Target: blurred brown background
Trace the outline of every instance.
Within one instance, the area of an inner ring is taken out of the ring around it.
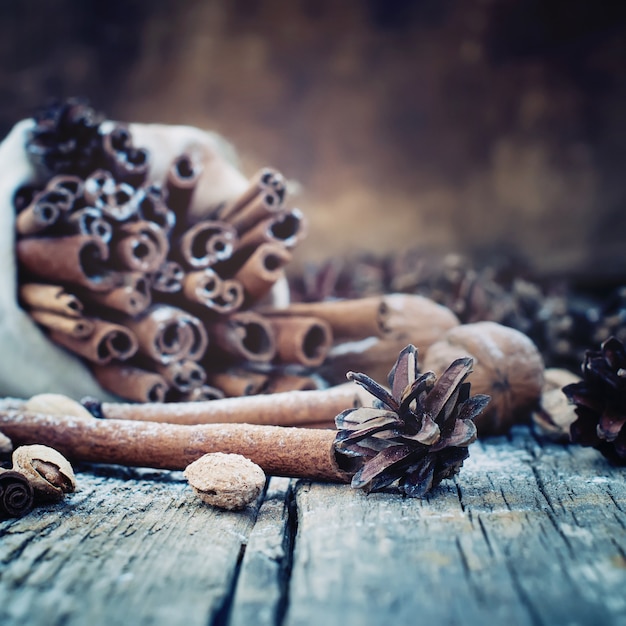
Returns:
[[[52,97],[86,96],[96,108],[119,120],[191,124],[219,131],[236,146],[246,175],[265,165],[275,166],[296,183],[300,193],[292,199],[310,218],[310,236],[297,253],[295,264],[365,251],[380,254],[418,246],[483,256],[501,251],[517,254],[542,275],[568,275],[623,281],[626,276],[626,71],[626,3],[571,0],[223,0],[107,0],[1,0],[0,15],[0,134]]]

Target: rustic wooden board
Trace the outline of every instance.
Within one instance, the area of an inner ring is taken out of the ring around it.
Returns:
[[[197,501],[179,473],[90,466],[79,473],[80,490],[63,504],[44,506],[23,519],[0,521],[0,622],[3,626],[147,624],[158,625],[266,625],[438,624],[579,625],[626,626],[626,468],[613,468],[594,450],[540,444],[523,428],[510,437],[473,445],[471,457],[455,481],[447,481],[422,502],[387,493],[367,495],[344,486],[272,478],[261,502],[239,513],[218,511]]]

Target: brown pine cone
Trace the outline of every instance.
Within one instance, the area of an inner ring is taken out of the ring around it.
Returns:
[[[583,381],[563,387],[563,392],[576,406],[577,419],[570,427],[570,438],[573,443],[596,448],[613,463],[626,464],[626,376],[626,349],[623,343],[613,336],[602,343],[600,351],[587,351],[582,367]]]
[[[489,395],[476,395],[470,398],[470,383],[464,382],[472,367],[472,359],[468,357],[455,360],[437,380],[433,371],[419,375],[416,347],[409,345],[400,354],[389,375],[391,393],[364,374],[349,372],[348,378],[358,383],[379,400],[378,406],[346,410],[336,417],[336,424],[339,431],[335,440],[335,448],[340,466],[347,471],[355,472],[351,483],[353,487],[373,491],[382,489],[396,483],[399,489],[410,497],[421,497],[443,480],[456,474],[469,454],[468,447],[477,437],[474,418],[481,413],[489,401]]]

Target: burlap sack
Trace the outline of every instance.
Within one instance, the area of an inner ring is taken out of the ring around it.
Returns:
[[[0,397],[6,396],[26,398],[38,393],[52,392],[65,394],[77,399],[86,395],[94,395],[103,399],[112,399],[97,384],[81,360],[53,344],[18,304],[14,245],[15,241],[13,195],[20,186],[34,181],[35,172],[27,157],[25,146],[27,135],[33,124],[33,120],[23,120],[16,125],[0,145]],[[189,210],[196,216],[217,203],[233,198],[246,189],[247,180],[234,164],[231,150],[219,136],[192,127],[130,124],[134,145],[147,148],[151,155],[150,180],[162,182],[168,167],[175,158],[185,152],[193,154],[203,165],[203,172]]]

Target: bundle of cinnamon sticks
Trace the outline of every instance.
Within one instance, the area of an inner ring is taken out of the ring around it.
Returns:
[[[20,304],[56,343],[84,359],[103,388],[131,401],[150,402],[202,400],[270,391],[316,388],[313,379],[289,367],[312,368],[322,363],[332,343],[331,327],[324,320],[307,315],[283,317],[266,316],[253,309],[282,277],[295,247],[306,233],[305,219],[299,209],[285,207],[286,182],[275,169],[263,168],[249,182],[247,190],[234,200],[208,208],[201,219],[188,210],[203,167],[189,154],[181,154],[172,163],[161,185],[146,182],[150,166],[150,153],[134,145],[129,128],[116,123],[103,134],[104,163],[85,177],[72,174],[53,176],[43,187],[21,190],[15,201]]]

